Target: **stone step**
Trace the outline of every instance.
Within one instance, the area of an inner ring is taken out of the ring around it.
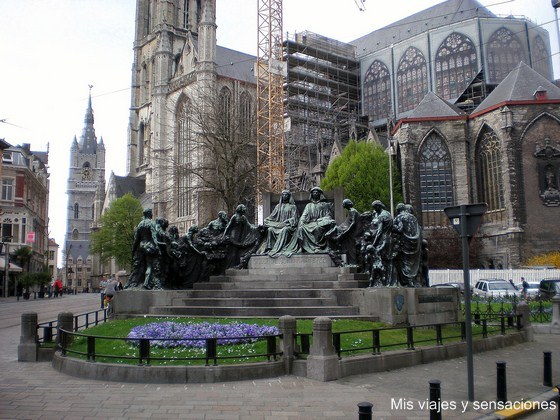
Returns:
[[[184,299],[195,298],[322,298],[328,298],[332,296],[332,292],[328,290],[312,289],[240,289],[218,290],[213,289],[201,290],[193,290],[188,291],[187,293],[182,293],[174,298],[173,302],[181,303]]]
[[[339,316],[359,315],[358,307],[346,306],[291,307],[216,307],[190,306],[154,306],[149,308],[149,315],[170,316],[215,316],[224,317],[228,316],[251,317],[279,317],[285,315],[291,315],[295,317]]]
[[[284,298],[212,298],[206,297],[204,298],[193,298],[185,299],[181,302],[172,302],[177,306],[186,306],[231,307],[270,307],[293,306],[301,307],[324,306],[334,306],[338,304],[335,298],[296,298],[292,297]]]
[[[357,281],[353,280],[349,281],[322,281],[318,280],[316,281],[255,281],[251,283],[239,282],[210,282],[196,283],[194,286],[194,290],[216,290],[245,289],[249,288],[254,289],[324,289],[359,288],[367,287],[368,281]]]
[[[270,273],[268,274],[249,274],[234,276],[211,276],[208,282],[243,282],[266,281],[313,281],[317,280],[326,281],[335,281],[339,279],[338,273],[315,274],[301,273],[281,274],[283,273]]]
[[[240,277],[247,275],[288,274],[303,274],[301,273],[319,275],[330,274],[352,274],[356,272],[357,268],[355,267],[268,267],[266,268],[233,269],[227,269],[225,272],[225,276]]]

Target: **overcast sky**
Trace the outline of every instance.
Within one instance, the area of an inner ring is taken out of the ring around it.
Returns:
[[[43,151],[50,150],[49,162],[51,177],[49,236],[54,237],[62,249],[64,244],[67,206],[66,184],[69,164],[69,149],[74,137],[80,138],[84,126],[89,84],[93,85],[92,96],[96,135],[103,138],[107,150],[106,179],[113,170],[116,175],[126,175],[126,149],[134,34],[135,0],[0,0],[0,121],[0,137],[14,145],[30,142],[32,150]],[[388,24],[441,2],[437,0],[365,0],[365,11],[360,11],[355,0],[284,0],[284,31],[290,33],[308,30],[345,42],[350,41]],[[256,55],[257,0],[217,0],[217,41],[223,46]],[[550,34],[556,78],[560,78],[560,62],[554,11],[549,0],[481,0],[492,12],[502,15],[523,15],[546,28]]]

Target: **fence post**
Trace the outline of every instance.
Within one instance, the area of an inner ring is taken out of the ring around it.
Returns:
[[[357,404],[359,409],[358,414],[358,419],[361,420],[372,420],[372,410],[373,404],[369,402],[362,402]]]
[[[507,389],[506,366],[506,361],[498,361],[497,364],[497,402],[507,402]]]
[[[441,407],[441,382],[438,380],[429,380],[429,402],[430,420],[442,420]]]
[[[72,312],[63,312],[58,314],[58,323],[57,321],[58,329],[58,333],[56,342],[59,346],[61,338],[60,329],[62,329],[69,332],[69,333],[73,332],[74,317]],[[71,334],[67,334],[66,342],[65,342],[67,346],[71,345],[73,340],[73,336]]]
[[[296,318],[290,315],[286,315],[279,318],[279,331],[282,336],[280,345],[283,353],[284,366],[286,375],[291,374],[294,360],[295,359],[296,333]]]
[[[20,343],[18,346],[18,361],[25,362],[36,362],[38,359],[38,346],[39,348],[37,329],[37,322],[38,318],[37,313],[30,312],[21,314],[21,330]]]
[[[551,299],[553,312],[552,319],[550,326],[551,328],[551,332],[556,333],[560,333],[560,295],[558,294],[557,294]]]
[[[314,319],[313,330],[313,341],[311,346],[310,353],[307,359],[307,378],[325,382],[338,379],[340,376],[340,371],[339,360],[333,345],[332,330],[332,320],[327,317],[318,317]]]
[[[516,308],[516,315],[520,315],[521,317],[520,321],[521,325],[521,330],[525,332],[528,341],[533,341],[533,330],[531,325],[530,316],[530,310],[529,305],[524,301],[520,301]]]
[[[552,356],[550,351],[546,351],[544,352],[543,353],[543,386],[550,387],[552,387]]]

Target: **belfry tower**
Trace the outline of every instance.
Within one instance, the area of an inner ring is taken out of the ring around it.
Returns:
[[[94,118],[91,97],[91,84],[88,103],[84,121],[85,125],[79,143],[75,136],[70,149],[70,161],[67,188],[68,201],[67,208],[67,224],[64,251],[64,273],[65,285],[70,288],[80,290],[87,287],[91,274],[93,258],[89,253],[89,244],[91,229],[95,215],[94,206],[96,195],[100,185],[105,189],[105,148],[102,137],[98,143],[94,127]]]

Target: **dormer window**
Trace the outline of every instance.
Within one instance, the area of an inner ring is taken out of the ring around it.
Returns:
[[[534,98],[538,101],[544,100],[548,99],[547,92],[542,86],[538,86],[540,87],[534,92]]]

